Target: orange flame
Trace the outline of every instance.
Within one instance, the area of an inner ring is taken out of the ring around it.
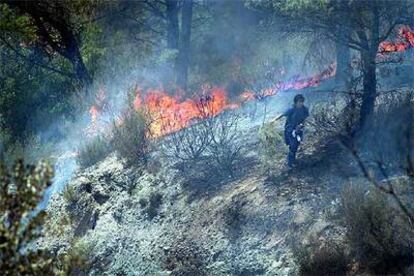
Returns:
[[[89,112],[91,116],[91,120],[92,122],[96,122],[98,114],[98,110],[96,106],[94,105],[90,108]]]
[[[178,96],[171,96],[162,90],[152,89],[148,89],[144,94],[142,90],[138,90],[133,102],[135,110],[143,110],[148,114],[152,121],[150,128],[152,136],[157,137],[182,129],[201,119],[214,116],[225,110],[239,107],[239,104],[229,104],[225,89],[219,88],[211,88],[209,92],[197,98],[181,100]]]
[[[411,29],[410,27],[406,26],[399,28],[398,35],[399,41],[395,42],[388,41],[384,41],[380,43],[378,53],[381,54],[397,52],[402,52],[414,47],[414,33]]]
[[[255,99],[259,99],[275,95],[280,91],[295,90],[299,90],[304,89],[310,87],[315,87],[319,85],[323,80],[333,77],[336,73],[336,63],[333,63],[328,66],[328,68],[320,73],[310,77],[306,78],[300,78],[296,77],[286,82],[281,82],[277,83],[274,87],[264,89],[258,93],[254,93],[250,91],[246,91],[241,95],[242,99],[246,100],[246,101]]]

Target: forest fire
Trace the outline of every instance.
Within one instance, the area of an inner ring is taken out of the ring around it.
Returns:
[[[402,52],[407,50],[410,48],[414,48],[414,32],[411,28],[407,26],[404,26],[399,29],[398,33],[398,37],[399,41],[398,42],[384,41],[380,43],[378,53],[381,54],[397,52]]]
[[[239,100],[231,103],[226,90],[222,88],[204,85],[199,96],[182,100],[179,95],[170,95],[162,89],[146,89],[136,88],[133,104],[134,109],[143,111],[151,119],[150,129],[151,135],[155,138],[177,131],[207,117],[214,117],[225,110],[238,108],[243,103],[252,100],[258,100],[275,95],[280,91],[295,90],[318,86],[322,81],[335,75],[336,69],[336,64],[332,63],[327,69],[320,73],[307,78],[300,78],[296,77],[286,82],[279,82],[272,86],[256,93],[249,91],[242,93]],[[103,89],[99,89],[98,98],[99,104],[94,105],[90,108],[91,122],[90,130],[96,130],[97,119],[99,116],[99,108],[102,104],[104,96]]]
[[[137,88],[133,102],[134,109],[143,111],[149,116],[151,121],[150,129],[152,137],[159,137],[179,130],[207,117],[214,117],[225,110],[239,108],[242,103],[253,100],[260,100],[267,97],[275,95],[281,91],[296,90],[319,86],[322,81],[335,76],[336,72],[336,62],[331,64],[322,72],[306,78],[295,77],[287,81],[281,81],[276,83],[272,86],[258,91],[246,91],[241,94],[239,99],[234,102],[230,102],[225,89],[206,85],[203,86],[198,96],[192,98],[182,99],[181,92],[175,95],[171,95],[162,89],[147,89]],[[398,35],[399,41],[395,42],[387,41],[380,43],[378,54],[384,54],[404,51],[410,48],[414,47],[414,33],[409,27],[405,26],[399,29]],[[103,89],[98,90],[97,104],[92,106],[89,111],[91,116],[91,130],[96,129],[97,119],[102,108],[98,107],[105,105],[105,94]]]

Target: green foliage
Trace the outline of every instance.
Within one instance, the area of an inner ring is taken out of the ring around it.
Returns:
[[[65,185],[65,186],[63,190],[63,194],[62,194],[65,201],[68,205],[70,205],[74,203],[76,203],[80,196],[79,195],[76,190],[74,186],[69,184]]]
[[[353,252],[361,263],[369,269],[377,273],[391,271],[413,262],[413,254],[411,245],[413,242],[413,231],[408,222],[401,214],[389,201],[385,195],[375,189],[365,191],[362,186],[355,184],[350,184],[343,189],[341,196],[343,218],[347,231],[347,237]]]
[[[274,172],[275,168],[275,163],[281,156],[284,152],[283,138],[280,133],[278,133],[274,124],[269,123],[262,126],[259,132],[260,146],[259,151],[260,149],[260,161],[262,169],[266,175],[270,175]]]
[[[90,72],[94,73],[98,70],[100,65],[102,65],[100,62],[107,52],[106,45],[102,42],[103,33],[102,35],[103,30],[99,25],[91,23],[84,25],[82,35],[82,39],[83,43],[81,48],[82,52],[82,56]]]
[[[105,137],[98,136],[93,138],[90,142],[80,147],[78,154],[77,162],[82,168],[86,168],[94,165],[108,156],[112,149],[110,144]]]
[[[90,261],[93,251],[93,244],[81,239],[79,240],[72,241],[72,245],[66,254],[62,255],[61,259],[60,261],[63,265],[61,269],[67,272],[66,275],[85,275],[91,270],[92,266]]]
[[[112,138],[112,143],[114,150],[116,150],[119,156],[126,159],[127,163],[133,165],[146,164],[148,160],[149,149],[148,128],[148,121],[144,114],[131,110],[125,113],[120,124],[115,123],[113,127]]]
[[[274,3],[275,7],[278,7],[285,11],[292,12],[299,12],[305,10],[309,11],[310,10],[315,10],[319,11],[324,9],[326,6],[331,0],[297,0],[281,1],[275,0]]]
[[[30,250],[31,243],[41,236],[39,229],[43,224],[45,219],[45,212],[32,213],[42,199],[45,189],[50,185],[53,174],[51,167],[45,163],[40,163],[36,166],[25,165],[23,161],[19,160],[15,164],[12,171],[10,173],[4,165],[0,165],[0,211],[3,215],[0,227],[0,269],[4,275],[26,275],[53,274],[53,260],[48,252],[37,250]]]
[[[30,47],[23,48],[19,48],[19,38],[14,39],[12,36],[8,38],[8,43],[15,49],[12,49],[0,42],[0,52],[1,74],[2,78],[0,88],[0,122],[2,130],[7,130],[15,138],[22,140],[36,130],[44,130],[50,127],[57,117],[61,117],[64,114],[69,114],[74,108],[70,100],[71,93],[75,88],[75,84],[71,78],[65,74],[70,72],[70,68],[65,60],[59,57],[54,58],[49,61],[47,66],[57,68],[64,74],[54,73],[43,67],[35,65],[46,63],[47,56],[43,53],[39,53]],[[36,121],[38,124],[28,124],[32,121]]]
[[[30,18],[26,15],[18,15],[6,4],[0,3],[0,30],[4,33],[18,32],[26,42],[32,41],[36,38],[35,33],[35,28],[31,25]]]
[[[0,128],[7,131],[13,136],[13,140],[17,139],[25,143],[25,138],[34,132],[47,130],[54,123],[57,117],[70,116],[74,114],[74,105],[70,100],[72,93],[80,87],[75,77],[72,66],[65,57],[57,54],[49,47],[44,47],[45,41],[39,41],[38,29],[29,15],[11,7],[16,3],[6,4],[0,3],[0,10],[0,60],[1,68],[0,73],[1,77],[0,84]],[[86,66],[95,70],[96,59],[101,56],[101,48],[91,43],[92,39],[98,43],[97,37],[101,34],[91,28],[84,28],[84,22],[87,22],[97,1],[38,1],[37,5],[46,7],[44,12],[49,13],[50,9],[58,12],[50,12],[54,16],[60,16],[59,19],[73,26],[74,30],[83,34],[79,36],[87,42],[84,46],[84,53],[90,63]],[[46,30],[52,33],[53,39],[59,39],[59,37],[49,25]],[[35,1],[28,1],[29,5]],[[56,132],[56,137],[61,133]]]

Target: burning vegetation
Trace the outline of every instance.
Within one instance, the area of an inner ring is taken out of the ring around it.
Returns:
[[[414,47],[414,33],[410,27],[408,26],[402,26],[398,31],[398,40],[397,42],[385,41],[381,42],[379,46],[379,54],[392,53],[399,52],[403,52],[409,49]]]

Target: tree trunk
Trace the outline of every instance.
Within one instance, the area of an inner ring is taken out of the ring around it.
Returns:
[[[167,48],[172,49],[177,49],[178,51],[179,32],[178,15],[178,4],[177,0],[167,0],[166,2],[167,8],[166,12],[167,18]]]
[[[365,51],[361,53],[362,57],[363,75],[363,94],[361,107],[360,114],[360,126],[362,127],[366,124],[367,120],[374,110],[377,93],[376,88],[376,65],[375,60],[377,52],[375,47],[375,51],[371,49],[370,51]]]
[[[336,41],[336,59],[337,67],[336,71],[335,80],[338,85],[344,85],[347,90],[349,87],[351,74],[350,65],[350,49],[346,43],[342,41],[338,41],[337,43]]]
[[[374,1],[370,2],[372,9],[372,21],[370,31],[369,39],[366,44],[368,46],[365,50],[361,51],[362,66],[363,74],[363,94],[361,107],[360,114],[360,127],[363,128],[366,124],[369,118],[373,113],[375,105],[375,101],[377,96],[376,83],[377,85],[376,70],[376,58],[380,42],[379,39],[379,16],[378,7]]]
[[[74,68],[75,74],[82,85],[83,86],[88,85],[92,83],[92,80],[84,63],[79,51],[77,51],[72,55],[71,59],[70,59]]]
[[[191,31],[192,15],[193,0],[185,0],[183,4],[182,13],[181,38],[181,42],[177,65],[177,83],[182,89],[186,90],[187,88],[188,75],[188,71],[190,60]]]

